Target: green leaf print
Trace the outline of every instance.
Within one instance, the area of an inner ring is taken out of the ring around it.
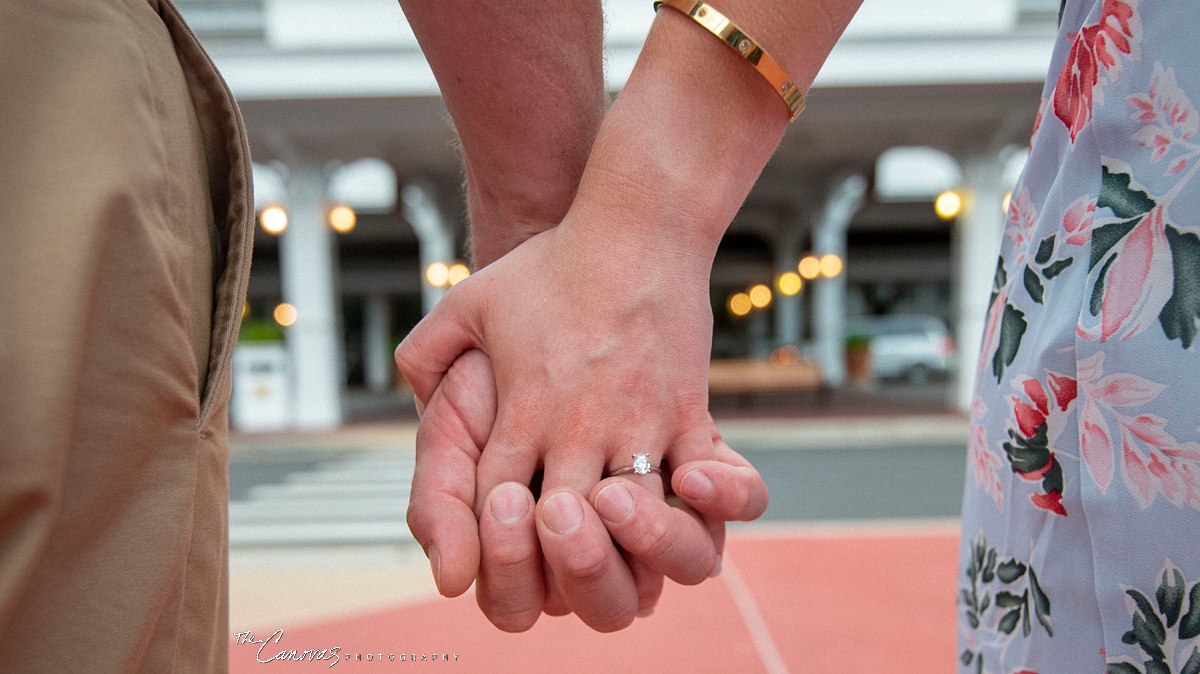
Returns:
[[[1027,439],[1023,437],[1013,429],[1009,429],[1009,435],[1012,442],[1004,442],[1003,447],[1015,472],[1025,475],[1042,470],[1051,461],[1052,455],[1048,447],[1047,424],[1043,423],[1036,430],[1033,436]]]
[[[1098,227],[1093,231],[1091,251],[1089,265],[1090,272],[1106,254],[1140,222],[1140,217],[1126,221],[1111,223]]]
[[[1169,629],[1174,626],[1180,616],[1186,585],[1185,579],[1179,569],[1164,570],[1162,580],[1156,592],[1156,598],[1159,609],[1166,620],[1166,625]]]
[[[994,276],[994,280],[993,289],[988,304],[989,310],[995,302],[1001,290],[1007,283],[1007,273],[1005,270],[1003,257],[998,258],[997,267]]]
[[[1146,670],[1147,674],[1173,674],[1165,662],[1158,660],[1145,661]]]
[[[1194,647],[1192,652],[1184,667],[1180,672],[1180,674],[1200,674],[1200,647]]]
[[[1007,560],[999,565],[997,569],[997,577],[1006,584],[1010,584],[1021,578],[1025,574],[1027,566],[1015,560]]]
[[[1051,235],[1040,242],[1038,250],[1035,257],[1035,262],[1040,265],[1044,265],[1049,261],[1053,254],[1055,246],[1056,235]]]
[[[1002,591],[996,594],[996,606],[1002,608],[1012,608],[1024,605],[1027,598],[1027,592],[1020,595],[1017,595],[1007,591]]]
[[[1106,674],[1144,674],[1136,666],[1126,663],[1108,663],[1106,669]]]
[[[1179,635],[1181,639],[1190,639],[1200,636],[1200,581],[1193,585],[1189,594],[1189,609],[1179,622]]]
[[[1047,280],[1052,279],[1058,275],[1072,264],[1074,260],[1073,256],[1057,260],[1043,268],[1042,273]]]
[[[1038,584],[1030,566],[1011,557],[1001,556],[996,548],[988,545],[985,537],[981,534],[968,548],[969,552],[964,571],[970,583],[960,587],[959,600],[970,629],[981,632],[980,638],[993,643],[998,637],[1006,640],[1031,637],[1033,632],[1032,619],[1040,611],[1049,616],[1049,600]],[[967,649],[960,654],[960,661],[964,667],[978,666],[984,652]],[[1039,619],[1049,637],[1054,637],[1047,620]],[[981,583],[986,569],[995,569],[987,583]],[[1025,588],[1012,586],[1023,578],[1028,579]],[[1022,628],[1017,635],[1018,624]]]
[[[1051,605],[1048,597],[1042,589],[1032,568],[1030,570],[1030,589],[1032,596],[1034,608],[1039,622],[1045,629],[1052,638],[1054,633],[1050,623]]]
[[[1165,627],[1147,598],[1139,591],[1131,589],[1126,592],[1134,601],[1138,609],[1132,616],[1132,633],[1135,640],[1140,646],[1144,652],[1156,659],[1161,659],[1165,656],[1161,647],[1164,643],[1166,638]]]
[[[1012,634],[1017,624],[1021,617],[1022,612],[1021,608],[1014,608],[1003,616],[999,622],[997,628],[1001,632],[1008,634]]]
[[[1133,661],[1141,661],[1147,674],[1200,674],[1200,643],[1194,641],[1200,632],[1200,605],[1200,582],[1193,583],[1191,592],[1187,592],[1187,581],[1179,567],[1168,559],[1151,601],[1150,593],[1129,587],[1124,590],[1132,601],[1130,608],[1131,628],[1122,635],[1121,642],[1139,648],[1141,653],[1133,656],[1123,655],[1108,664],[1108,672],[1128,672],[1139,671]],[[1181,617],[1186,596],[1189,607]]]
[[[1025,288],[1033,300],[1039,304],[1043,304],[1044,292],[1044,287],[1037,273],[1028,265],[1025,267],[1023,279]]]
[[[1102,166],[1102,183],[1100,192],[1097,202],[1097,209],[1109,207],[1118,218],[1130,218],[1145,214],[1154,208],[1156,204],[1144,191],[1134,189],[1130,187],[1131,177],[1128,173],[1111,173],[1108,166]]]
[[[1089,306],[1089,310],[1093,316],[1098,316],[1103,306],[1104,286],[1104,282],[1107,274],[1117,255],[1112,255],[1102,268],[1095,282]]]
[[[1172,296],[1160,312],[1160,322],[1168,339],[1179,339],[1185,349],[1190,348],[1197,334],[1197,322],[1200,318],[1200,237],[1192,233],[1183,233],[1171,226],[1166,226],[1166,235],[1172,252],[1174,279],[1174,290]]]
[[[1004,369],[1013,363],[1017,354],[1022,338],[1027,328],[1027,324],[1024,313],[1011,304],[1006,304],[1001,322],[999,339],[996,351],[993,357],[993,372],[999,382],[1003,375]]]

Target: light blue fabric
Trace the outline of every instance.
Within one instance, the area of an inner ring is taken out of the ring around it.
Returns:
[[[1200,301],[1200,146],[1194,102],[1200,99],[1200,6],[1193,1],[1068,0],[1025,171],[1012,198],[978,373],[964,502],[959,604],[959,669],[971,672],[1149,672],[1200,674],[1200,362],[1197,331]]]

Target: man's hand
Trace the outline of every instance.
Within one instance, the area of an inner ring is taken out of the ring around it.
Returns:
[[[495,389],[490,360],[481,351],[469,350],[457,359],[429,400],[417,438],[417,464],[407,517],[410,528],[428,556],[440,593],[457,597],[476,579],[477,602],[489,620],[505,631],[522,631],[532,626],[543,611],[558,615],[569,610],[552,577],[546,584],[532,493],[522,484],[507,481],[494,487],[480,504],[477,523],[475,510],[475,466],[488,440],[496,409]],[[698,544],[703,558],[710,547],[719,558],[724,539],[724,519],[756,519],[767,506],[766,490],[758,473],[722,441],[712,426],[718,461],[681,464],[674,474],[674,488],[685,497],[669,496],[666,503],[654,493],[621,477],[607,478],[592,489],[591,502],[605,523],[600,528],[593,519],[575,533],[575,541],[594,542],[605,538],[604,526],[625,552],[637,585],[639,614],[652,610],[662,586],[661,573],[673,578],[689,577],[697,566],[693,550]],[[695,540],[696,527],[685,518],[696,518],[685,500],[714,518],[704,521],[709,540]]]

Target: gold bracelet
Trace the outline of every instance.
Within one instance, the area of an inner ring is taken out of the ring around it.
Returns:
[[[695,21],[721,40],[754,67],[757,71],[772,87],[788,107],[790,112],[789,122],[794,120],[805,107],[805,97],[774,59],[767,54],[757,42],[716,9],[700,0],[655,0],[654,7],[656,11],[664,5],[681,12]]]

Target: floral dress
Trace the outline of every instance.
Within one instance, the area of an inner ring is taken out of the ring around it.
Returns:
[[[959,585],[959,670],[963,672],[1028,673],[1200,674],[1200,293],[1200,141],[1194,100],[1200,100],[1200,4],[1193,0],[1067,0],[1027,164],[1010,205],[978,369],[969,450]]]

